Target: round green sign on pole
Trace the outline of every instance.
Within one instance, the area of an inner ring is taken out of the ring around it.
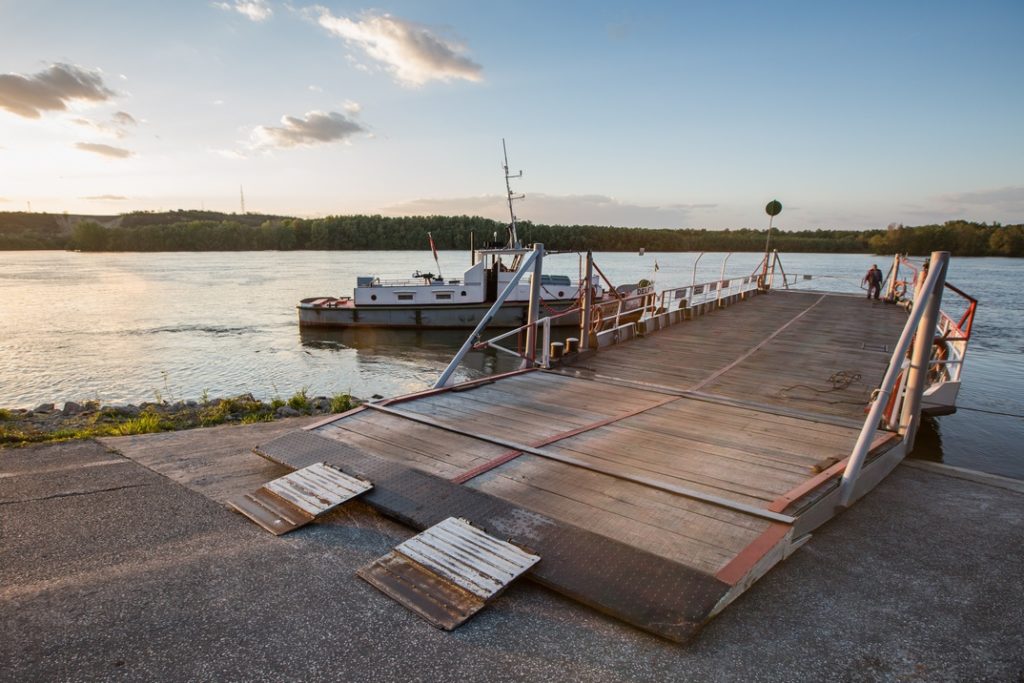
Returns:
[[[773,217],[778,215],[782,212],[782,207],[781,203],[777,200],[773,200],[767,204],[765,208],[767,214]]]

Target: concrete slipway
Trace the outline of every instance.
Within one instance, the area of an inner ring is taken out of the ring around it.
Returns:
[[[283,538],[273,537],[223,506],[223,501],[287,471],[249,452],[252,447],[302,425],[301,420],[0,451],[0,680],[581,680],[780,680],[1024,680],[1024,483],[922,463],[906,462],[855,507],[818,530],[806,546],[755,585],[687,647],[667,642],[583,607],[531,583],[519,583],[455,633],[436,630],[355,577],[356,570],[384,554],[413,532],[353,502],[317,523]]]

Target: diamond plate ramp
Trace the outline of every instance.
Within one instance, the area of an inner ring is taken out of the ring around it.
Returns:
[[[351,446],[302,430],[289,433],[255,449],[259,455],[297,470],[317,462],[325,462],[374,483],[374,487],[360,499],[386,515],[422,531],[452,516],[468,519],[488,533],[527,548],[544,558],[527,576],[564,595],[667,639],[682,643],[692,637],[708,619],[717,602],[729,591],[730,585],[710,575],[634,547],[554,519],[397,462],[371,455]]]

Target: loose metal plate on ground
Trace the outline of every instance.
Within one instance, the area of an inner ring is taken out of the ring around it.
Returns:
[[[371,489],[372,484],[362,479],[350,476],[338,469],[324,463],[316,463],[269,482],[252,494],[244,494],[228,501],[232,507],[275,535],[281,535],[307,524],[345,502]]]
[[[446,630],[452,630],[470,618],[512,582],[539,561],[540,557],[507,542],[496,539],[462,519],[450,517],[399,545],[390,553],[358,571],[359,576],[433,625]]]

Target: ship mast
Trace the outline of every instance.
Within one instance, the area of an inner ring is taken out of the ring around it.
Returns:
[[[513,201],[525,198],[524,194],[516,194],[512,191],[510,180],[516,178],[521,178],[523,174],[521,170],[514,174],[510,174],[509,169],[506,143],[503,137],[502,142],[504,157],[503,169],[505,174],[507,194],[507,199],[510,217],[509,232],[509,241],[508,248],[521,248],[517,232],[516,218],[513,205]]]

